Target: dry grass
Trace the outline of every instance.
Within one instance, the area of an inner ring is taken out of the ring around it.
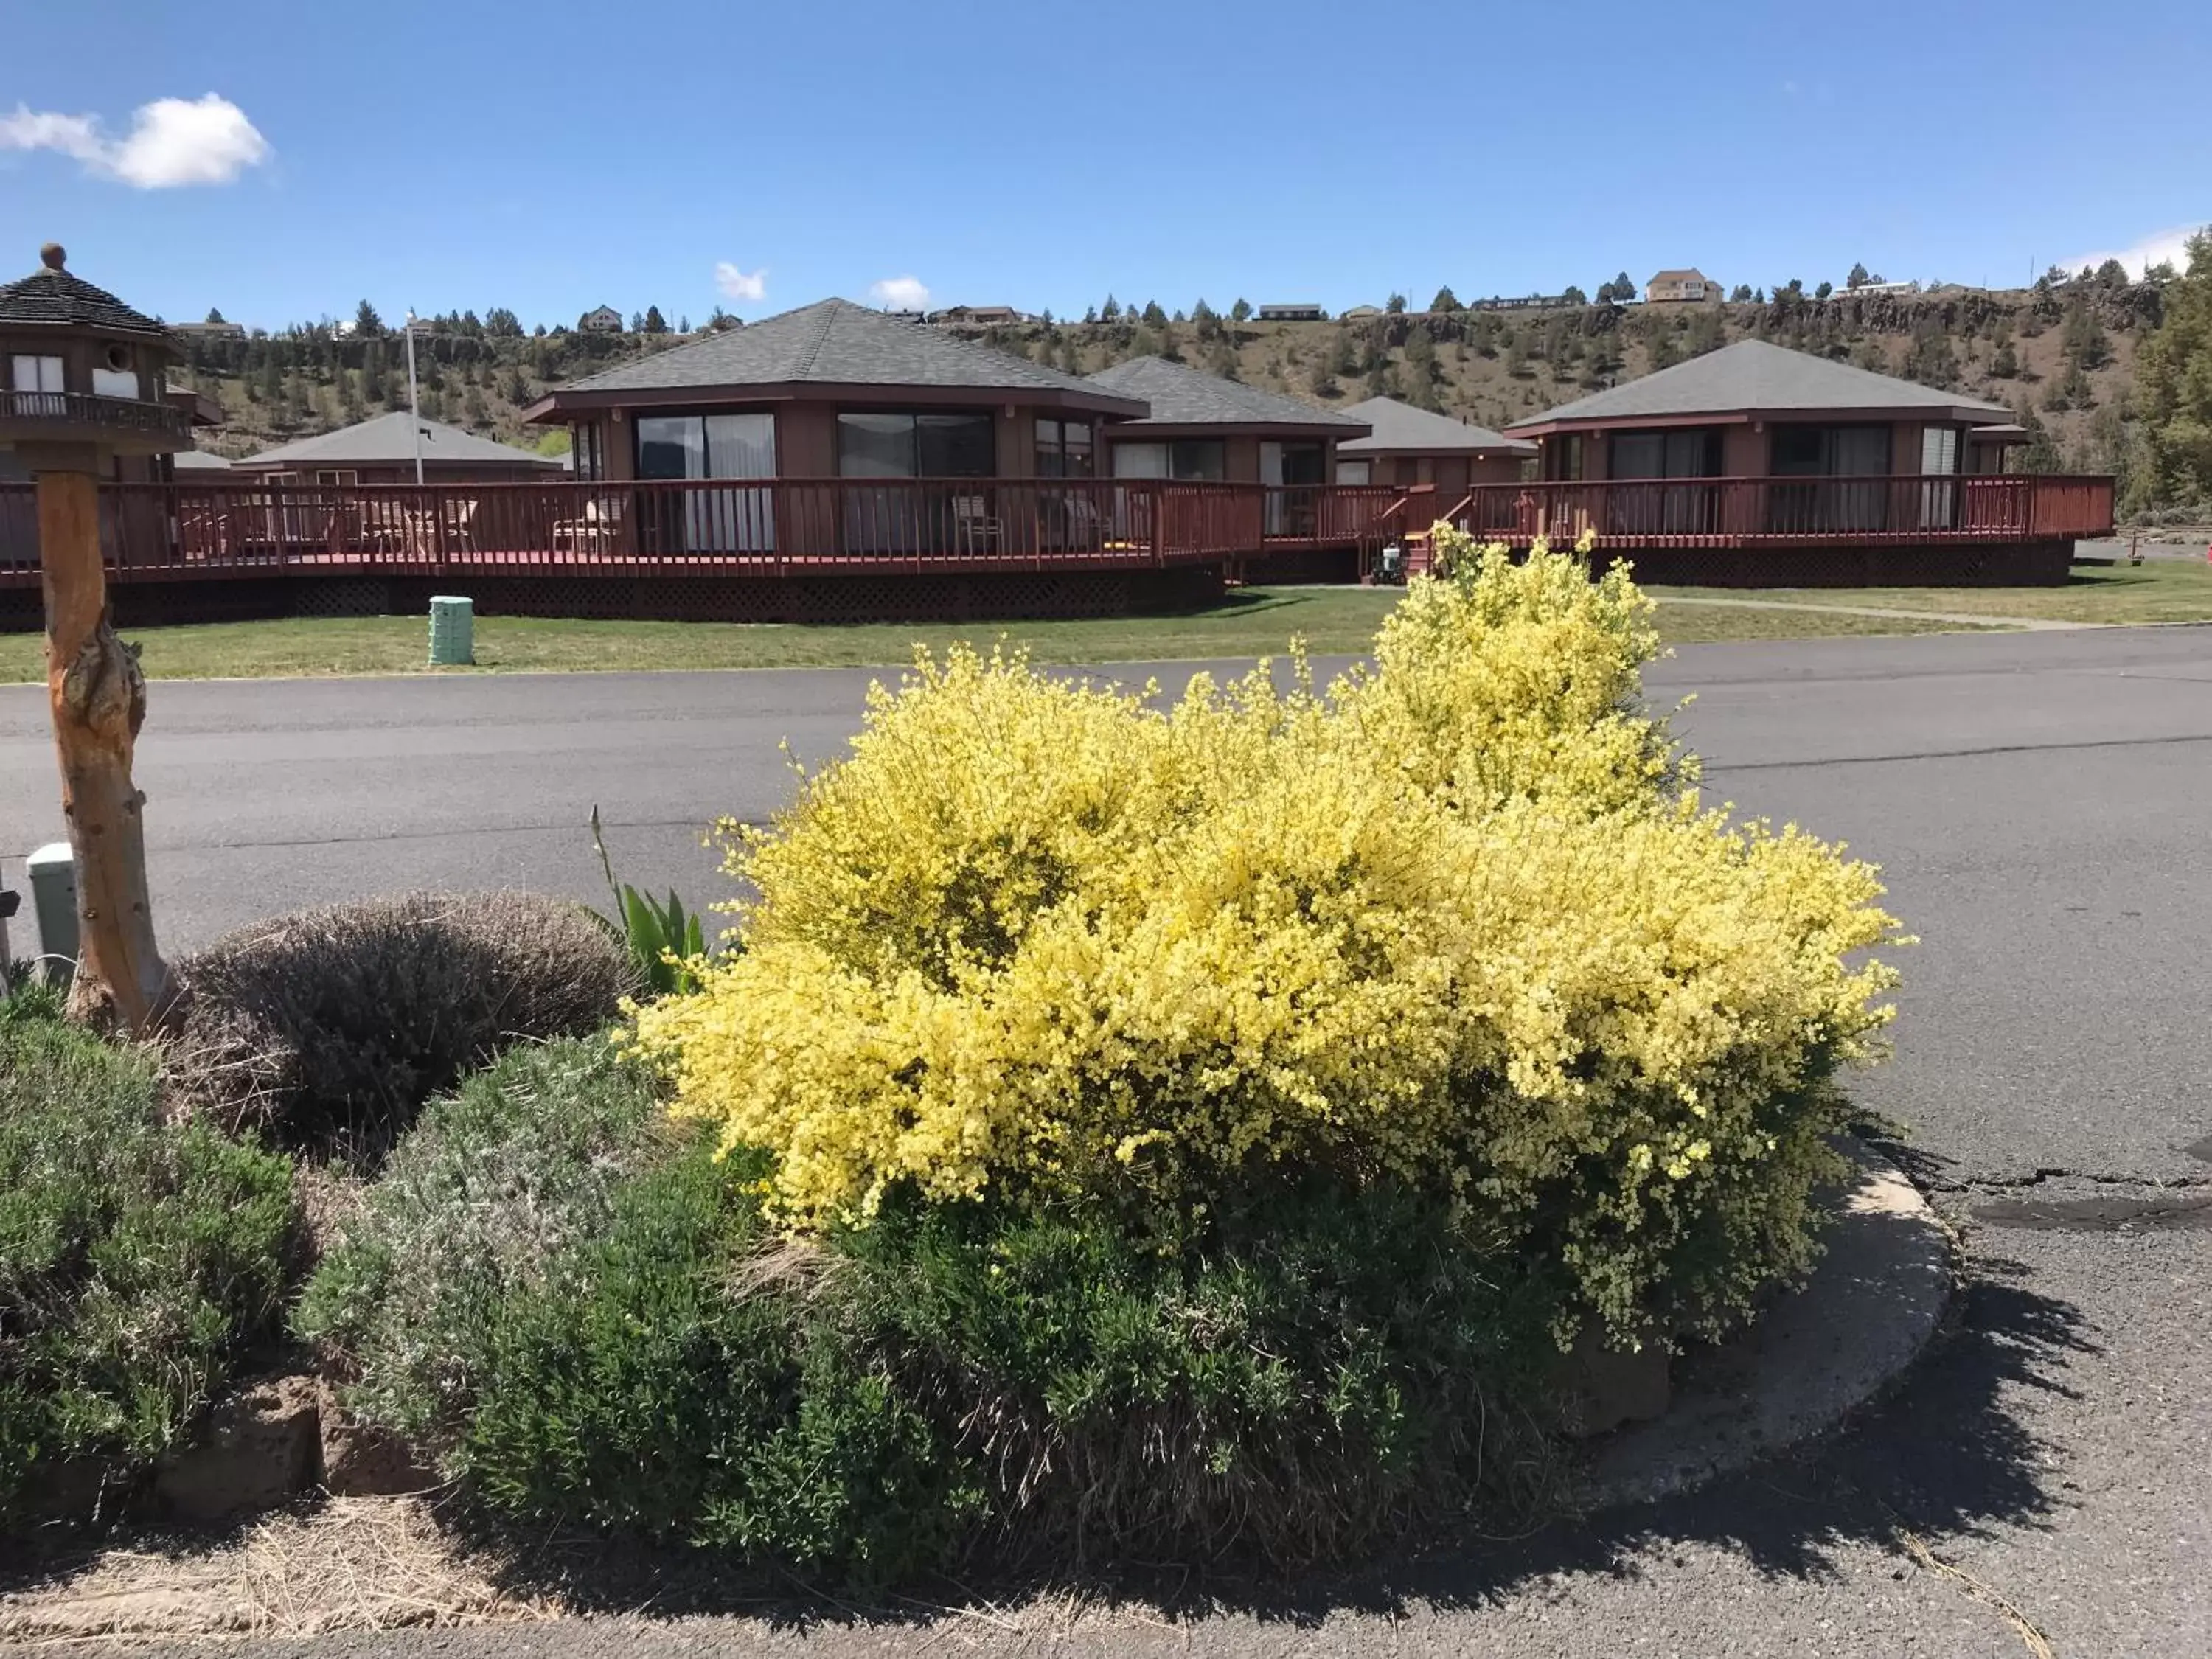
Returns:
[[[141,1537],[130,1547],[54,1562],[0,1593],[0,1646],[56,1647],[122,1638],[200,1637],[307,1638],[331,1632],[550,1620],[568,1611],[556,1598],[501,1587],[504,1557],[459,1542],[437,1522],[432,1501],[416,1498],[343,1498],[263,1517],[216,1543],[189,1535]]]

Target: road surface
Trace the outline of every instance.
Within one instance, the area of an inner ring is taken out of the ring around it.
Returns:
[[[948,1644],[1085,1654],[1305,1654],[2017,1656],[2032,1650],[2006,1606],[2068,1656],[2212,1653],[2212,629],[1787,642],[1686,647],[1650,676],[1656,696],[1698,696],[1681,720],[1718,798],[1844,839],[1887,868],[1893,907],[1926,942],[1908,954],[1896,1062],[1861,1085],[1865,1102],[1906,1125],[1913,1170],[1964,1237],[1972,1273],[1955,1328],[1893,1398],[1827,1445],[1698,1495],[1274,1600],[1240,1599],[1184,1625],[1109,1608],[1070,1622],[1047,1609],[778,1629],[742,1620],[633,1620],[334,1640],[322,1652],[426,1656],[735,1651],[854,1655]],[[593,896],[599,878],[583,826],[598,802],[624,876],[708,896],[718,883],[698,832],[715,815],[764,817],[790,793],[782,738],[804,761],[829,757],[854,726],[866,672],[156,684],[141,755],[159,921],[172,949],[289,906],[406,885],[515,882]],[[0,852],[9,861],[60,831],[39,689],[0,687]]]

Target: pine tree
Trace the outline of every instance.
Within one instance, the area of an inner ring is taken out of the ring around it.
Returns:
[[[1247,301],[1240,297],[1234,302],[1230,314],[1232,321],[1241,324],[1249,320],[1253,313],[1253,307]]]
[[[1870,281],[1876,280],[1870,277],[1868,268],[1863,263],[1855,263],[1847,276],[1846,289],[1855,290],[1868,284]]]
[[[366,339],[375,339],[386,332],[383,321],[369,301],[365,298],[359,302],[356,314],[354,333],[356,337]]]
[[[658,306],[649,306],[643,317],[641,324],[641,331],[656,335],[667,332],[667,325]]]
[[[1432,300],[1429,309],[1433,313],[1457,313],[1463,308],[1451,288],[1448,285],[1441,288]]]
[[[1116,299],[1109,293],[1099,311],[1100,319],[1108,322],[1116,321],[1121,317],[1122,309]]]
[[[2187,271],[2165,286],[2162,324],[2142,345],[2137,358],[2137,407],[2146,444],[2142,490],[2146,499],[2159,503],[2212,503],[2212,236],[2199,233],[2187,242]]]
[[[1402,314],[1407,308],[1407,301],[1404,294],[1394,292],[1389,296],[1384,308],[1386,312],[1391,314]]]
[[[2102,366],[2110,357],[2109,342],[2086,290],[2077,289],[2069,300],[2062,335],[2062,352],[2070,366],[2085,372]]]

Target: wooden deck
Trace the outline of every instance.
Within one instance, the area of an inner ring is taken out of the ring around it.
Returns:
[[[1139,480],[845,479],[327,487],[204,482],[102,487],[103,536],[112,580],[125,587],[357,577],[543,579],[573,594],[574,584],[663,578],[729,582],[1213,573],[1211,580],[1294,568],[1299,555],[1328,555],[1339,575],[1354,574],[1390,538],[1411,538],[1438,520],[1520,548],[1540,536],[1565,545],[1590,532],[1599,550],[1657,574],[1666,557],[1713,554],[1714,579],[1755,584],[1766,562],[1737,556],[1785,553],[1790,580],[1864,581],[1928,556],[1937,564],[2057,546],[2112,533],[2113,492],[2110,478],[2013,475],[1549,483],[1480,486],[1447,503],[1428,487],[1259,485]],[[39,582],[33,486],[0,484],[0,591],[18,590],[13,616]]]
[[[1481,485],[1434,515],[1475,535],[1522,547],[1540,535],[1559,546],[1593,533],[1598,547],[1614,550],[1864,548],[1873,545],[2008,544],[2103,538],[2113,530],[2113,481],[2109,477],[2046,475],[1911,475],[1893,477],[1632,480]]]

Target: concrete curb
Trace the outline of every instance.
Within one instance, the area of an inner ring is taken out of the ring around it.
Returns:
[[[1726,1344],[1677,1359],[1672,1406],[1664,1417],[1619,1432],[1594,1448],[1578,1497],[1593,1511],[1686,1492],[1833,1428],[1852,1411],[1882,1392],[1918,1358],[1945,1318],[1954,1285],[1952,1239],[1919,1193],[1893,1163],[1855,1142],[1844,1148],[1859,1171],[1826,1236],[1826,1253],[1806,1284]]]

